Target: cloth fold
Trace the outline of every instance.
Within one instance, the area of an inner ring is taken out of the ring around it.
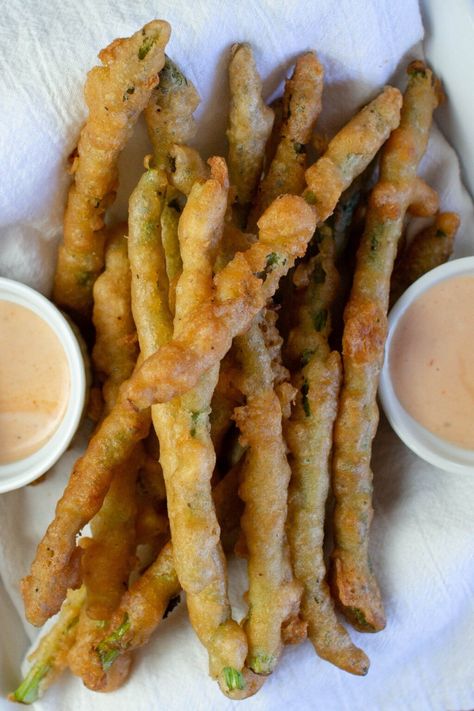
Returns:
[[[97,63],[97,52],[118,36],[127,36],[156,16],[170,21],[173,30],[168,52],[195,84],[202,98],[196,144],[205,155],[224,154],[228,91],[226,83],[227,52],[234,41],[249,41],[254,47],[257,64],[265,82],[266,98],[275,95],[298,53],[315,48],[325,67],[324,109],[317,130],[330,136],[387,82],[404,88],[404,70],[411,59],[422,56],[423,30],[417,0],[351,0],[307,2],[199,0],[191,4],[183,0],[131,3],[121,0],[87,0],[41,4],[34,0],[13,0],[3,8],[0,23],[0,93],[3,97],[0,130],[0,275],[15,278],[49,295],[68,184],[65,161],[75,144],[85,113],[82,88],[87,70]],[[277,670],[254,698],[245,702],[246,711],[285,708],[364,711],[468,709],[474,707],[472,652],[474,644],[474,560],[472,549],[472,511],[474,507],[474,478],[437,471],[406,449],[383,419],[374,446],[375,514],[371,537],[372,556],[386,604],[388,628],[375,635],[351,634],[372,659],[368,677],[353,678],[316,657],[310,643],[287,649]],[[36,711],[147,710],[154,708],[179,711],[189,706],[195,711],[238,709],[239,703],[225,699],[207,675],[207,656],[190,627],[183,602],[163,623],[149,645],[137,653],[130,680],[113,695],[93,694],[67,673],[35,706]],[[0,637],[0,692],[4,694],[17,680],[9,652],[27,636],[32,641],[37,633],[24,619],[18,581],[27,571],[38,542],[50,520],[76,457],[85,449],[87,427],[82,428],[68,451],[42,483],[0,496],[0,620],[8,619]],[[419,173],[440,193],[442,209],[458,211],[462,219],[454,256],[473,255],[473,202],[461,184],[457,157],[435,126]],[[121,186],[111,217],[125,217],[128,197],[142,170],[144,156],[150,149],[142,121],[120,160]],[[232,599],[241,610],[246,583],[243,562],[232,561],[230,571]]]

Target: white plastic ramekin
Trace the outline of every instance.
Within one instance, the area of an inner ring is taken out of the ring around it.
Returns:
[[[379,394],[384,411],[393,429],[406,445],[419,456],[428,462],[444,470],[455,473],[474,472],[474,450],[462,448],[446,441],[427,430],[410,415],[399,402],[391,380],[390,367],[391,347],[392,339],[401,318],[413,302],[424,292],[436,284],[456,276],[474,275],[474,256],[451,261],[432,270],[412,284],[393,307],[388,317],[388,336],[385,349],[385,360],[381,375]]]
[[[52,329],[61,343],[67,358],[70,376],[70,386],[69,399],[63,419],[50,439],[38,450],[26,458],[0,465],[0,494],[23,486],[39,477],[55,464],[68,447],[79,425],[85,404],[86,390],[86,371],[81,349],[73,330],[64,316],[49,300],[28,286],[12,280],[0,278],[0,300],[6,300],[28,308],[44,320]]]

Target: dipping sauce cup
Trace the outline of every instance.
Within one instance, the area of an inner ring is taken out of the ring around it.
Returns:
[[[81,348],[72,328],[58,309],[42,295],[24,284],[0,277],[0,493],[24,486],[42,475],[55,463],[68,447],[78,427],[84,409],[86,390],[86,370]]]
[[[379,393],[383,408],[391,426],[408,447],[425,460],[442,469],[456,473],[474,471],[474,256],[450,261],[431,271],[412,284],[395,305],[389,315],[385,359],[380,382]]]

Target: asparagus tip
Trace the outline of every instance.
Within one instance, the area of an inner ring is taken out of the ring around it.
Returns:
[[[99,657],[102,668],[106,672],[110,669],[115,660],[120,654],[122,650],[120,643],[122,639],[129,630],[131,625],[128,614],[125,613],[122,623],[109,635],[99,643],[95,650]]]
[[[242,673],[234,668],[232,667],[224,667],[223,671],[223,675],[229,691],[238,690],[243,690],[245,685]]]
[[[249,664],[249,666],[255,674],[262,675],[268,675],[272,673],[276,660],[274,656],[270,654],[262,653],[257,653],[253,658]]]
[[[41,696],[40,687],[41,682],[47,674],[50,669],[50,664],[46,662],[45,664],[33,665],[17,689],[8,696],[10,700],[25,704],[30,704],[36,701]]]

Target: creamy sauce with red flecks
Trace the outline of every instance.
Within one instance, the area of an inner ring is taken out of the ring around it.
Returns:
[[[0,300],[0,465],[25,458],[40,449],[52,436],[57,429],[66,411],[70,389],[70,375],[66,354],[56,334],[44,320],[30,309],[6,300]]]
[[[410,306],[400,320],[392,339],[389,367],[394,388],[400,402],[410,415],[431,432],[447,441],[467,449],[474,449],[474,276],[466,275],[450,278],[436,284],[420,295]]]

